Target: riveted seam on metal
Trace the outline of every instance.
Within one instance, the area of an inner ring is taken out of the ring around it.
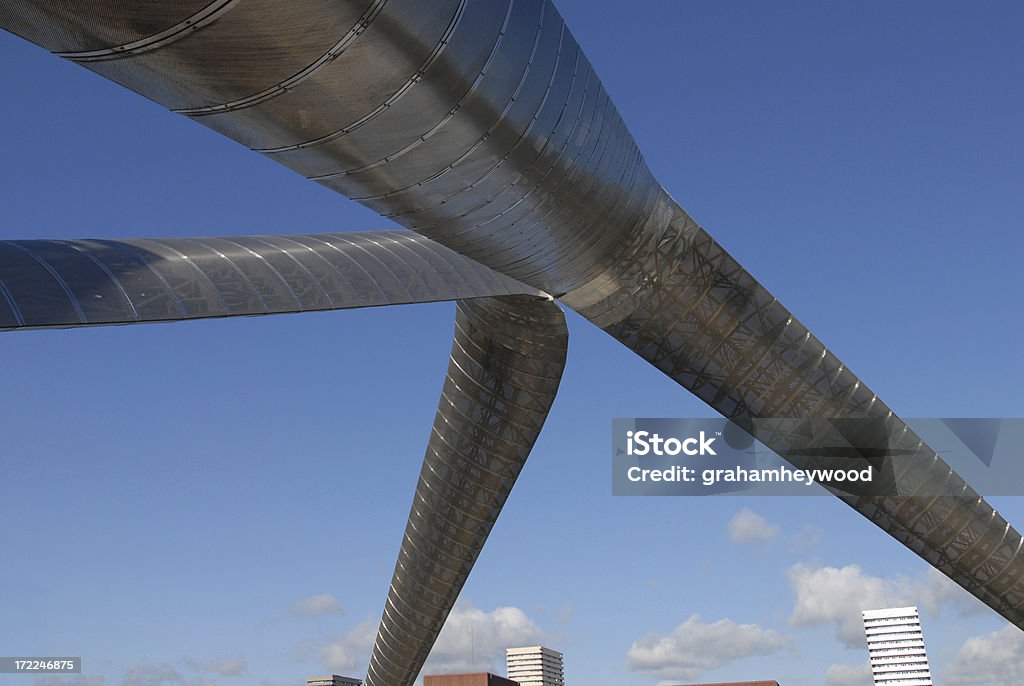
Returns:
[[[376,0],[359,18],[351,29],[328,50],[312,63],[290,77],[260,92],[227,103],[193,108],[182,108],[171,110],[176,113],[192,117],[200,117],[214,114],[230,112],[250,107],[287,92],[314,74],[316,70],[340,56],[369,26],[380,13],[389,0]]]
[[[236,246],[251,255],[270,270],[286,288],[298,311],[304,311],[304,307],[300,299],[277,268],[268,261],[264,256],[253,250],[229,238],[224,237],[219,239],[227,243]],[[255,284],[253,284],[254,289],[255,291]]]
[[[121,241],[99,240],[99,243],[114,249],[122,250],[133,256],[159,281],[175,304],[184,319],[190,318],[190,315],[184,304],[164,276],[151,262],[145,255],[137,250],[132,246]]]
[[[559,152],[558,157],[542,178],[536,183],[532,189],[521,197],[523,201],[543,185],[544,181],[558,165],[561,160],[561,155],[568,147],[576,133],[576,128],[581,120],[586,103],[587,90],[585,90],[581,103],[581,109],[570,133]],[[452,239],[474,231],[478,228],[487,224],[492,218],[477,224],[461,230],[448,233],[446,237]],[[419,232],[425,232],[448,225],[450,221],[440,221],[434,224],[426,225],[418,225],[415,230]],[[586,131],[583,135],[587,138],[587,144],[591,142],[590,128],[600,113],[597,107],[593,107],[593,111]],[[464,212],[462,216],[466,216],[471,213],[488,205],[493,199],[484,199],[474,207]],[[472,150],[466,152],[466,156],[485,142],[486,137],[479,140]],[[466,190],[475,188],[475,186],[469,185]],[[573,164],[569,164],[570,169]]]
[[[409,217],[441,206],[462,195],[471,192],[488,174],[468,184],[463,188],[433,203],[408,210],[390,213],[385,212],[381,215],[393,219],[401,217]],[[400,190],[408,190],[419,185],[423,185],[443,176],[455,168],[481,146],[479,140],[468,150],[459,155],[455,160],[442,169],[419,182]],[[556,131],[561,123],[576,81],[578,63],[581,52],[577,45],[576,61],[566,97],[559,114],[552,128],[552,132]],[[525,168],[512,185],[525,176],[527,172],[531,171],[537,160],[542,158],[550,145],[550,131],[544,145],[532,163]],[[495,194],[465,212],[464,215],[484,206],[493,200],[499,194]],[[581,97],[581,112],[585,99],[586,89]],[[572,130],[563,145],[567,145],[572,136]],[[418,231],[424,227],[417,227]]]
[[[532,116],[530,122],[523,132],[508,151],[500,158],[498,162],[474,182],[473,185],[479,184],[497,170],[519,147],[522,143],[528,139],[550,94],[562,55],[562,45],[565,35],[565,26],[563,20],[555,61],[544,93]],[[443,169],[415,183],[380,194],[351,198],[360,202],[366,202],[372,200],[381,200],[396,196],[413,188],[424,185],[443,176],[457,166],[458,162],[453,162]],[[496,197],[513,185],[515,181],[508,184],[492,197]],[[476,150],[483,141],[479,141],[470,150]],[[517,176],[516,181],[526,173],[522,172]],[[467,155],[463,154],[458,159],[463,159]],[[534,161],[540,156],[539,152]]]
[[[186,264],[199,275],[200,278],[205,281],[212,290],[219,298],[226,313],[231,313],[231,310],[224,295],[204,270],[200,269],[198,265],[185,254],[172,246],[158,239],[145,239],[148,241],[161,246],[165,249],[176,255]]]
[[[58,244],[64,245],[84,256],[101,270],[110,280],[115,286],[121,294],[131,311],[135,321],[140,321],[141,319],[135,306],[124,287],[111,271],[94,255],[90,252],[83,249],[73,241],[57,241]]]
[[[2,242],[24,253],[46,270],[65,294],[79,319],[80,323],[84,324],[87,323],[87,319],[76,296],[63,278],[48,262],[25,246],[16,241],[4,241]]]
[[[56,52],[55,55],[80,63],[85,63],[112,60],[130,57],[161,48],[176,42],[189,35],[193,32],[214,22],[235,6],[241,0],[216,0],[208,6],[184,20],[160,32],[132,42],[108,48],[88,51]]]
[[[306,177],[311,180],[321,182],[353,175],[372,170],[392,162],[408,153],[434,136],[458,111],[450,112],[439,122],[424,133],[416,136],[412,142],[378,160],[356,167],[331,173]],[[532,49],[519,82],[511,97],[500,114],[497,120],[481,137],[478,144],[482,144],[502,122],[514,103],[526,80],[535,57],[540,41],[543,22],[543,13],[547,3],[542,3],[541,18],[538,24]]]
[[[391,275],[394,280],[410,299],[416,300],[404,281],[383,261],[364,246],[358,243],[350,238],[346,238],[344,233],[333,233],[330,237],[343,243],[353,246],[353,248],[368,255],[370,259],[381,265],[386,272]]]
[[[193,238],[189,240],[206,249],[224,261],[242,280],[251,290],[255,295],[263,307],[264,311],[270,311],[268,304],[262,294],[252,281],[227,255],[198,239]]]
[[[15,317],[15,321],[18,326],[25,326],[25,319],[13,297],[1,278],[0,280],[0,296],[2,296],[10,308],[12,313]]]
[[[447,46],[460,23],[466,6],[466,0],[462,0],[439,42],[412,76],[372,110],[346,126],[321,136],[290,145],[282,145],[274,147],[253,147],[254,151],[266,155],[276,155],[298,151],[326,143],[346,135],[369,123],[385,112],[415,85],[424,79],[423,77]],[[509,0],[509,8],[505,15],[506,25],[512,12],[512,0]],[[500,34],[495,50],[504,34]]]

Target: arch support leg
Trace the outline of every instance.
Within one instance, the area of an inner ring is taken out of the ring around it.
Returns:
[[[372,656],[366,686],[409,686],[414,682],[447,618],[543,426],[558,388],[566,357],[568,335],[562,311],[550,300],[527,296],[505,296],[458,301],[451,359]]]

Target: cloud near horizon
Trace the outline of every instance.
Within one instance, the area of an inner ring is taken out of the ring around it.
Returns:
[[[102,686],[105,681],[105,677],[101,675],[94,675],[76,674],[72,675],[54,674],[36,676],[33,682],[34,686]]]
[[[122,686],[163,686],[167,684],[185,684],[186,680],[169,662],[160,664],[141,664],[127,670],[122,678]]]
[[[866,643],[861,614],[863,610],[887,607],[917,606],[934,615],[939,615],[944,607],[948,606],[963,616],[985,610],[981,603],[938,571],[931,569],[914,578],[900,576],[890,579],[867,575],[859,565],[851,564],[841,568],[800,563],[792,566],[787,572],[795,597],[795,605],[789,622],[795,626],[819,626],[831,624],[839,641],[851,648],[864,648]]]
[[[702,673],[732,662],[756,655],[770,655],[783,649],[788,643],[788,638],[773,630],[763,628],[755,624],[738,624],[727,618],[711,623],[705,623],[699,614],[692,614],[688,619],[666,634],[649,634],[632,644],[627,654],[627,665],[630,670],[645,672],[662,680],[687,680],[699,677]]]
[[[518,607],[499,607],[489,612],[477,608],[471,602],[459,600],[449,615],[424,667],[423,673],[453,673],[471,671],[500,670],[504,664],[505,648],[512,646],[542,644],[551,637]],[[368,663],[379,620],[367,619],[340,638],[320,647],[320,657],[324,667],[340,671],[362,671]]]
[[[215,658],[204,663],[203,668],[208,671],[216,673],[222,676],[236,676],[243,675],[247,669],[247,661],[243,658],[225,659]]]
[[[859,665],[834,664],[829,667],[825,676],[825,686],[873,686],[874,682],[869,662]]]
[[[956,686],[1018,686],[1024,682],[1024,632],[1007,622],[1002,628],[984,635],[972,637],[966,640],[957,653],[953,662],[944,672],[945,681]]]
[[[454,673],[470,671],[504,671],[505,649],[509,647],[546,643],[550,636],[518,607],[498,607],[490,612],[485,612],[469,603],[459,601],[449,616],[424,668],[424,673]]]

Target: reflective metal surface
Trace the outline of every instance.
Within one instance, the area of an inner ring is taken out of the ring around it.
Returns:
[[[518,294],[540,294],[536,291],[409,231],[379,231],[355,233],[225,237],[57,241],[0,241],[0,331],[7,329],[113,324],[325,310]]]
[[[576,309],[727,417],[875,418],[918,456],[893,473],[905,493],[925,482],[944,484],[948,497],[840,497],[1017,625],[1024,627],[1021,537],[933,453],[892,412],[675,203],[652,177],[626,127],[557,11],[548,0],[211,0],[165,3],[0,0],[0,25],[246,145],[461,255],[406,233],[149,241],[9,242],[0,245],[0,327],[57,326],[277,312],[545,291]],[[547,413],[561,367],[552,305],[509,299],[460,304],[455,355],[371,665],[370,686],[412,684]],[[778,432],[763,439],[792,460],[815,439]],[[509,361],[474,357],[473,344],[511,350]],[[408,242],[412,254],[372,245],[377,241]],[[511,401],[524,413],[503,415],[494,403]],[[453,505],[454,489],[484,500]],[[499,460],[484,471],[473,460]]]
[[[520,296],[459,301],[450,363],[369,668],[366,684],[408,684],[414,682],[463,586],[545,422],[560,381],[566,357],[568,335],[561,309],[549,300]]]
[[[886,463],[896,491],[907,496],[852,495],[842,489],[833,489],[837,496],[1016,625],[1024,628],[1024,560],[1021,536],[895,414],[665,193],[647,226],[632,237],[615,267],[562,300],[725,416],[738,421],[757,417],[806,419],[805,427],[829,425],[816,419],[874,420],[886,443],[904,456]],[[837,435],[824,436],[787,420],[785,431],[756,431],[755,437],[800,468],[808,466],[799,455],[818,452],[822,445],[835,446]],[[848,438],[848,446],[864,454],[873,437]]]
[[[123,17],[81,0],[42,9],[35,3],[5,1],[0,12],[0,25],[236,140],[446,246],[555,296],[579,286],[611,264],[622,238],[645,218],[659,189],[616,110],[553,4],[545,0],[293,0],[246,0],[227,6],[162,3],[147,26],[148,35],[123,30]],[[215,20],[195,30],[167,34],[170,28],[221,9]],[[147,15],[149,3],[124,3],[124,16]]]

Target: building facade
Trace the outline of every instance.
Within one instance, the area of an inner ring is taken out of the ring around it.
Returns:
[[[494,674],[485,672],[475,673],[428,675],[424,676],[423,686],[519,686],[516,682]]]
[[[337,675],[323,675],[321,676],[312,676],[307,678],[306,682],[307,686],[362,686],[362,681],[355,678]]]
[[[933,686],[917,607],[903,607],[862,611],[873,678],[875,686]]]
[[[512,648],[506,649],[506,657],[508,678],[517,682],[522,686],[564,686],[563,654],[542,646],[532,646],[527,647]]]

